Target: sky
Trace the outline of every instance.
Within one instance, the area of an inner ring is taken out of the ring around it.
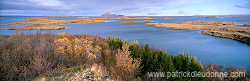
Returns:
[[[5,16],[98,16],[103,14],[104,13],[109,12],[122,15],[133,16],[180,16],[203,15],[222,15],[245,14],[250,14],[250,0],[0,0],[0,15]]]

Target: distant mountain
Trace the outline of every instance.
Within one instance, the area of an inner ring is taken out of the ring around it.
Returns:
[[[102,14],[101,17],[120,17],[125,15],[121,15],[113,14],[109,12]]]

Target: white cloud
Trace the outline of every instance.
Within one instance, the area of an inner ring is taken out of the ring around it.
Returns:
[[[218,8],[213,8],[213,6],[220,7],[224,7],[225,4],[228,5],[229,2],[232,7],[236,4],[231,2],[230,1],[230,0],[225,3],[220,3],[220,5],[216,4],[219,0],[208,0],[210,1],[204,0],[1,0],[0,3],[0,10],[32,10],[37,12],[33,12],[37,14],[38,14],[37,10],[38,11],[42,11],[39,14],[42,13],[49,16],[48,12],[55,13],[63,13],[72,15],[76,14],[77,15],[100,15],[106,12],[111,12],[124,15],[189,15],[202,13],[207,10],[208,11],[216,11],[214,10]],[[246,6],[250,4],[239,4],[234,7],[242,8],[240,9],[248,8],[250,8]],[[233,14],[233,12],[238,11],[236,10],[232,11]],[[198,8],[202,8],[203,9],[198,9]],[[239,3],[243,3],[245,2],[241,2]],[[11,5],[13,6],[8,6]],[[8,12],[11,13],[13,12]]]
[[[56,0],[29,0],[29,1],[34,3],[37,4],[47,6],[57,6],[64,5],[64,2],[63,2]]]
[[[74,11],[70,12],[68,13],[77,13]]]
[[[243,4],[239,4],[235,5],[235,7],[242,8],[249,8],[250,10],[250,3],[247,3]]]

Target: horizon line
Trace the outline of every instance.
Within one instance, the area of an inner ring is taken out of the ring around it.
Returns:
[[[246,16],[250,16],[250,14],[233,14],[229,15],[134,15],[135,16],[230,16],[237,15]],[[43,16],[41,15],[0,15],[1,16]],[[62,16],[91,16],[89,15],[59,15]],[[58,15],[50,15],[53,16],[60,16]],[[128,16],[134,16],[132,15],[127,15]],[[91,15],[94,16],[98,16],[96,15]],[[125,15],[123,15],[123,16],[127,16]],[[99,14],[99,16],[100,16],[100,15]]]

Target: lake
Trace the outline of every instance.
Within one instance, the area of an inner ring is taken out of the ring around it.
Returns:
[[[140,44],[148,44],[152,47],[163,48],[167,49],[169,54],[176,54],[183,51],[191,54],[196,56],[200,62],[207,64],[209,63],[224,64],[227,66],[233,66],[238,67],[242,66],[246,67],[250,67],[250,45],[234,40],[230,39],[215,37],[199,33],[203,30],[190,31],[192,30],[178,30],[161,28],[157,28],[153,26],[143,25],[146,23],[121,23],[119,22],[132,21],[144,21],[145,19],[110,19],[117,22],[101,23],[79,24],[61,25],[67,28],[66,29],[56,30],[43,30],[40,32],[48,32],[55,33],[68,32],[72,34],[83,34],[100,35],[105,38],[108,36],[114,37],[118,37],[124,40],[128,39],[130,41],[138,40]],[[158,16],[151,17],[156,19],[147,19],[148,20],[152,20],[163,23],[179,23],[189,21],[196,21],[194,20],[207,21],[219,22],[228,21],[250,21],[250,18],[240,17],[225,18],[213,19],[198,17],[169,17]],[[7,35],[13,35],[18,30],[0,30],[0,33]],[[17,22],[22,20],[1,20],[0,23],[1,24]],[[52,18],[58,18],[66,20],[74,20],[78,17],[49,17]],[[0,17],[7,19],[22,19],[31,18],[33,17]],[[33,33],[39,30],[27,30],[26,33]],[[171,18],[169,19],[162,19],[164,18]],[[15,26],[18,27],[20,26]]]

